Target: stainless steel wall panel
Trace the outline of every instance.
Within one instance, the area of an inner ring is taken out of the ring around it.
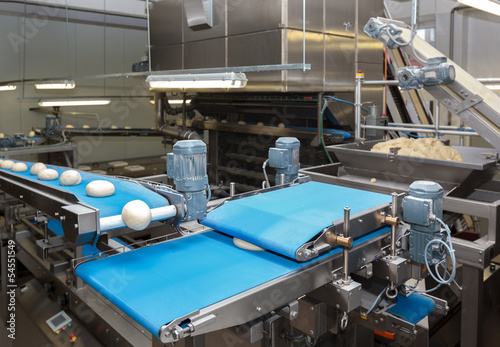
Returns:
[[[358,58],[358,62],[373,63],[379,63],[383,62],[383,44],[378,40],[372,39],[363,32],[363,28],[371,17],[376,17],[383,16],[383,0],[360,0],[359,27],[358,47],[359,51]]]
[[[320,32],[324,32],[324,21],[323,17],[324,9],[324,4],[325,0],[306,0],[306,30],[311,31]],[[303,24],[303,0],[288,0],[288,5],[287,7],[288,13],[286,26],[289,28],[299,29],[302,30]]]
[[[260,32],[251,34],[234,36],[228,38],[228,66],[244,66],[255,65],[278,64],[282,64],[282,30],[272,30],[274,31]]]
[[[355,53],[355,42],[354,38],[344,37],[325,34],[325,91],[354,91]]]
[[[213,0],[213,24],[211,28],[189,28],[184,11],[182,17],[182,26],[183,30],[184,42],[190,42],[210,39],[224,37],[226,36],[226,15],[225,17],[226,0]]]
[[[279,64],[283,63],[284,59],[283,54],[284,30],[272,30],[274,31],[260,32],[251,34],[234,36],[228,38],[228,66],[243,66],[256,65]],[[249,73],[246,74],[249,81],[244,91],[284,91],[282,79],[284,73],[277,71],[275,72]]]
[[[159,46],[152,47],[151,52],[151,68],[153,71],[166,70],[174,70],[183,68],[182,64],[183,60],[182,48],[182,44],[175,44],[177,45]]]
[[[281,27],[282,21],[282,0],[276,0],[272,1],[268,0],[228,0],[228,8],[227,12],[228,22],[228,34],[229,36],[256,32],[277,29]]]
[[[150,13],[151,45],[157,46],[182,43],[182,29],[183,25],[186,21],[183,15],[182,4],[182,0],[162,0],[153,3]]]
[[[306,32],[306,62],[311,64],[311,70],[305,71],[288,71],[286,85],[287,91],[318,91],[323,90],[324,86],[323,75],[324,77],[324,35],[320,33],[316,33]],[[286,37],[288,50],[287,63],[301,63],[303,58],[303,35],[302,31],[286,29]]]
[[[326,0],[325,5],[325,33],[330,34],[340,35],[354,37],[355,33],[355,1],[351,0],[350,1],[334,0]],[[343,23],[351,23],[352,26],[348,32]],[[360,12],[364,10],[362,6],[360,6]],[[361,29],[360,33],[362,33]]]
[[[217,38],[219,39],[214,39],[195,42],[185,43],[184,48],[184,68],[187,69],[204,68],[225,67],[225,38]]]

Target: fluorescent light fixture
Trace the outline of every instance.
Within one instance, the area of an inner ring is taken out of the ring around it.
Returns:
[[[172,105],[176,105],[183,104],[183,100],[181,99],[168,99],[169,104]],[[190,104],[191,103],[191,99],[186,99],[186,104]],[[154,104],[154,99],[151,99],[150,102],[152,104]]]
[[[146,82],[150,90],[179,89],[203,89],[226,88],[241,88],[245,87],[248,81],[244,73],[208,73],[204,74],[189,74],[167,75],[151,75],[147,77]]]
[[[484,85],[491,90],[500,90],[500,84],[493,84],[489,85]]]
[[[481,0],[458,0],[458,2],[468,6],[476,8],[486,12],[492,13],[492,14],[500,16],[500,5],[497,1]]]
[[[51,100],[40,100],[38,104],[41,107],[48,107],[69,106],[95,106],[106,105],[110,104],[111,100],[107,99],[53,99]]]
[[[37,83],[35,83],[35,88],[38,89],[50,90],[55,89],[74,89],[75,87],[75,81],[73,80],[65,80],[61,81],[49,81]]]
[[[0,85],[0,91],[13,91],[17,89],[17,86],[15,85]]]

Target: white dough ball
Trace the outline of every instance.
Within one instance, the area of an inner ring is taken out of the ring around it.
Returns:
[[[65,171],[60,175],[59,180],[60,184],[64,186],[73,186],[77,185],[81,183],[81,176],[79,172],[75,170],[69,170]]]
[[[233,244],[237,247],[245,250],[256,251],[261,251],[265,250],[265,249],[248,242],[238,238],[234,237],[233,240]]]
[[[57,171],[53,169],[43,169],[38,172],[37,177],[40,180],[50,181],[55,180],[57,179],[59,175]]]
[[[258,121],[257,126],[264,126],[264,123],[263,122],[259,122]]]
[[[0,159],[0,166],[1,168],[1,164],[2,164],[4,160],[2,159]]]
[[[42,163],[38,162],[39,163],[36,163],[31,167],[30,172],[31,175],[37,175],[39,171],[46,169],[47,169],[46,165]]]
[[[224,124],[229,122],[225,119],[221,121],[221,123],[225,123]]]
[[[285,128],[285,124],[283,123],[279,123],[278,127],[281,128]]]
[[[83,127],[81,128],[88,129],[91,127],[89,125],[83,125]]]
[[[4,160],[1,164],[1,168],[4,169],[11,169],[14,164],[15,164],[14,161],[10,160]]]
[[[375,178],[371,178],[370,182],[373,183],[374,183],[378,180]]]
[[[129,126],[125,126],[124,129],[129,130],[133,128]]]
[[[11,169],[14,172],[26,172],[27,170],[28,169],[26,164],[21,162],[18,162],[13,165]]]
[[[66,128],[74,128],[74,126],[72,125],[68,125],[70,124],[66,125]]]
[[[112,124],[111,129],[117,129],[119,128],[115,125],[113,125]]]
[[[246,122],[242,120],[241,120],[237,123],[241,125],[246,125]]]
[[[0,133],[0,138],[4,138],[5,137],[4,133]]]
[[[136,230],[142,230],[146,228],[150,223],[152,218],[152,214],[150,209],[148,205],[144,202],[140,200],[135,200],[126,204],[122,210],[122,219],[125,224],[130,228]]]
[[[114,184],[110,182],[105,180],[95,180],[91,182],[86,186],[86,193],[88,196],[95,197],[107,197],[112,195],[115,193],[115,189]]]
[[[28,137],[35,137],[35,132],[34,131],[30,131],[28,134]]]

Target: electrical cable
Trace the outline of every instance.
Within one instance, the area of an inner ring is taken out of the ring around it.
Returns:
[[[386,293],[386,290],[390,287],[388,286],[382,290],[376,299],[373,303],[369,310],[366,312],[361,314],[362,317],[367,317],[372,311],[379,302],[384,294]]]
[[[429,242],[424,249],[424,253],[425,263],[431,276],[437,283],[445,285],[450,283],[454,280],[456,273],[456,261],[453,247],[451,239],[451,232],[449,228],[441,219],[436,217],[435,220],[441,224],[444,228],[447,234],[448,239],[448,243],[446,243],[440,239],[434,239]],[[428,261],[427,251],[430,245],[437,244],[442,245],[449,254],[452,264],[452,272],[446,280],[445,278],[447,273],[445,264],[445,272],[444,276],[441,276],[438,271],[438,267],[441,263],[446,262],[446,258],[442,261],[437,263],[435,266],[435,275],[431,270],[431,266]]]
[[[341,99],[336,98],[328,95],[325,95],[322,97],[331,99],[335,101],[347,104],[354,106],[356,106],[355,104],[349,101]],[[367,108],[361,107],[361,109],[368,113],[369,112]]]

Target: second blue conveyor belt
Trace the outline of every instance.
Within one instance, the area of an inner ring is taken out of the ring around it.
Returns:
[[[203,222],[221,232],[212,231],[181,238],[136,250],[82,263],[75,270],[78,276],[157,337],[163,325],[268,282],[309,266],[325,261],[341,252],[341,248],[335,248],[309,262],[300,262],[295,259],[295,250],[343,215],[343,206],[350,206],[356,213],[391,201],[390,196],[364,192],[353,189],[313,182],[264,193],[254,196],[231,201],[211,212]],[[233,245],[232,235],[249,240],[270,250],[258,252],[240,249]],[[389,228],[381,228],[356,239],[354,246],[388,233]]]

